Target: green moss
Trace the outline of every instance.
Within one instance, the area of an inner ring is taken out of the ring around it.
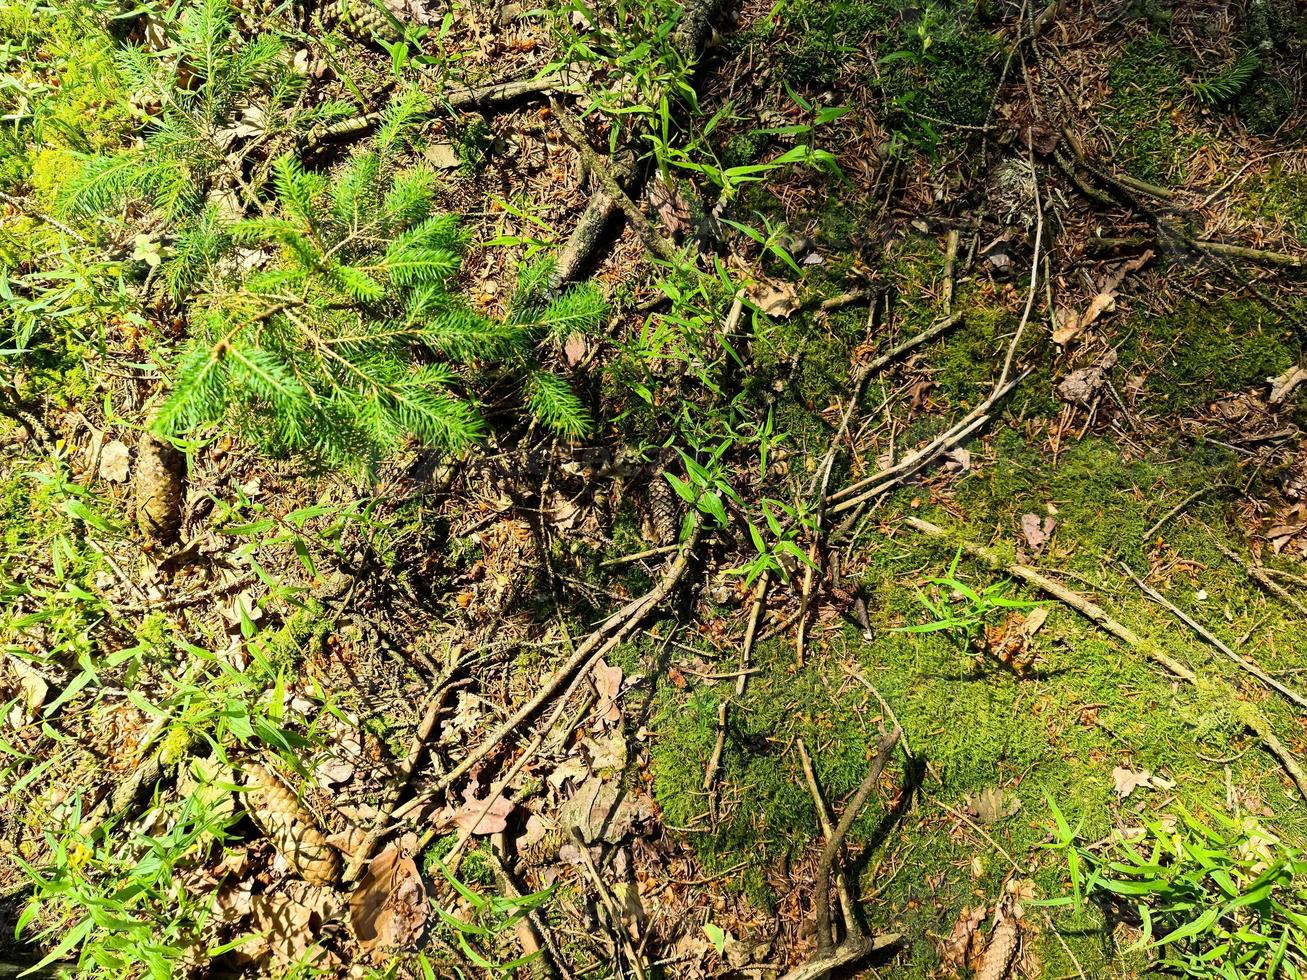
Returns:
[[[1242,189],[1246,197],[1243,209],[1250,216],[1273,222],[1282,221],[1289,233],[1302,240],[1307,240],[1307,174],[1285,173],[1276,161],[1263,172],[1252,175]]]
[[[1120,155],[1117,161],[1139,178],[1159,183],[1182,178],[1181,162],[1186,154],[1197,147],[1192,139],[1182,136],[1172,116],[1174,103],[1185,95],[1184,79],[1185,55],[1156,33],[1129,42],[1110,67],[1108,79],[1112,94],[1100,112],[1101,121],[1114,134]]]
[[[1048,620],[1034,639],[1034,672],[1020,678],[945,634],[908,634],[900,629],[931,619],[916,595],[919,582],[946,569],[956,550],[951,543],[904,536],[864,539],[845,563],[869,603],[875,639],[867,643],[852,629],[816,635],[807,668],[794,670],[792,644],[775,640],[759,648],[745,699],[733,704],[722,770],[723,821],[708,833],[701,778],[714,744],[717,705],[731,695],[729,684],[659,691],[652,750],[654,790],[670,826],[693,829],[685,835],[710,869],[749,863],[744,889],[756,901],[770,900],[762,870],[772,861],[817,847],[820,838],[792,742],[805,739],[828,799],[843,800],[861,777],[881,713],[877,699],[853,674],[860,674],[894,709],[922,771],[916,802],[882,848],[877,833],[905,769],[896,761],[851,837],[855,846],[872,845],[859,864],[865,894],[876,888],[879,898],[864,909],[874,924],[908,936],[901,976],[927,977],[938,964],[937,936],[948,935],[962,905],[996,899],[1013,870],[1001,853],[945,810],[961,811],[979,790],[997,786],[1021,801],[1020,812],[985,829],[995,843],[1019,862],[1041,897],[1059,897],[1068,889],[1064,862],[1039,846],[1050,840],[1053,823],[1046,792],[1090,841],[1137,822],[1173,797],[1195,811],[1225,808],[1224,766],[1207,760],[1230,758],[1233,784],[1279,813],[1276,830],[1301,840],[1307,820],[1291,803],[1275,760],[1255,750],[1240,715],[1255,705],[1284,736],[1296,731],[1292,711],[1179,629],[1169,613],[1146,600],[1119,567],[1172,569],[1163,585],[1169,597],[1229,640],[1251,631],[1250,650],[1269,670],[1288,669],[1295,655],[1293,612],[1269,600],[1219,554],[1218,544],[1239,545],[1225,530],[1228,501],[1220,489],[1237,474],[1231,454],[1206,448],[1174,448],[1164,457],[1143,457],[1099,437],[1065,445],[1053,463],[1044,444],[1003,428],[958,488],[948,511],[927,516],[1015,559],[1022,513],[1056,511],[1057,527],[1036,564],[1106,606],[1111,614],[1198,671],[1203,684],[1178,686],[1146,659],[1062,604],[1047,603]],[[1121,975],[1123,966],[1100,937],[1101,913],[1051,909],[1061,942],[1043,928],[1034,940],[1049,975],[1075,974],[1067,946],[1090,976]],[[1112,789],[1114,766],[1151,770],[1177,783],[1168,795],[1141,789],[1122,801]],[[921,491],[904,490],[883,505],[878,518],[891,526]],[[1145,540],[1145,532],[1180,500],[1205,487],[1211,491]],[[1003,578],[964,558],[958,577],[977,589]]]
[[[23,138],[14,140],[0,167],[0,185],[17,186],[31,180],[44,207],[51,207],[71,169],[67,159],[54,159],[47,151],[93,152],[118,146],[137,123],[130,99],[131,93],[124,88],[113,65],[111,40],[78,18],[43,8],[33,17],[24,5],[9,5],[0,13],[0,39],[11,62],[2,66],[13,71],[39,94],[19,105],[2,102],[17,120]],[[51,75],[57,76],[57,85],[49,85]]]
[[[840,80],[852,65],[866,65],[865,52],[881,52],[877,65],[866,72],[865,82],[884,91],[890,111],[888,121],[890,128],[921,148],[932,148],[946,132],[948,124],[978,125],[987,117],[997,83],[999,42],[979,25],[972,5],[945,1],[921,6],[897,0],[852,3],[847,0],[800,0],[783,8],[778,29],[755,36],[764,43],[784,44],[784,57],[777,60],[787,82],[797,87],[828,90],[843,84]]]
[[[1296,346],[1290,342],[1293,326],[1280,314],[1253,300],[1225,300],[1204,308],[1189,302],[1170,315],[1142,315],[1131,324],[1133,331],[1118,350],[1122,371],[1145,378],[1145,393],[1159,403],[1159,409],[1184,411],[1203,405],[1227,394],[1261,385],[1266,378],[1279,374],[1296,360]],[[1307,311],[1307,302],[1287,298],[1280,303],[1290,311],[1289,320]]]

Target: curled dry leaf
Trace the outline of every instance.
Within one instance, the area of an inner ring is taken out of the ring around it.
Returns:
[[[1266,379],[1271,388],[1268,400],[1270,405],[1277,406],[1285,402],[1297,387],[1307,381],[1307,369],[1300,365],[1296,365],[1279,376]]]
[[[1071,311],[1059,312],[1059,325],[1052,335],[1053,342],[1063,347],[1072,341],[1105,313],[1114,310],[1120,284],[1126,276],[1138,270],[1150,260],[1154,253],[1150,250],[1123,263],[1103,281],[1097,294],[1091,299],[1084,312],[1078,316]]]
[[[1113,769],[1114,792],[1122,799],[1129,797],[1137,788],[1171,789],[1175,786],[1175,782],[1156,775],[1147,770],[1141,770],[1137,771],[1118,766]]]
[[[121,440],[114,440],[104,445],[102,449],[99,466],[99,478],[112,482],[125,482],[129,476],[130,458],[130,450]]]
[[[349,916],[355,937],[363,951],[378,961],[385,958],[389,951],[408,946],[420,936],[426,923],[428,909],[424,886],[415,862],[399,848],[392,845],[374,856],[366,873],[349,901]]]
[[[792,315],[799,307],[798,288],[795,284],[783,281],[763,281],[754,285],[748,292],[749,301],[768,316],[785,319]]]
[[[986,906],[981,905],[973,907],[963,907],[962,911],[942,949],[942,960],[944,965],[956,971],[970,967],[981,954],[978,931],[987,914]]]

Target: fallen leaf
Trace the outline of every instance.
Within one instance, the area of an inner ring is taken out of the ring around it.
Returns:
[[[964,906],[942,950],[942,958],[944,965],[953,968],[954,972],[967,966],[977,955],[975,940],[980,926],[986,918],[986,907],[981,905],[974,907]]]
[[[594,682],[598,699],[596,709],[601,719],[613,723],[620,722],[622,716],[618,701],[622,689],[623,673],[620,667],[608,665],[601,657],[594,666]]]
[[[454,169],[459,167],[461,163],[456,149],[452,143],[443,142],[429,144],[423,154],[427,163],[438,169]]]
[[[484,836],[498,833],[506,828],[506,819],[514,810],[514,803],[500,794],[487,809],[486,800],[476,798],[476,791],[474,786],[470,784],[463,791],[465,804],[453,814],[453,822],[461,829],[476,835]]]
[[[683,235],[691,230],[691,213],[689,207],[677,185],[668,183],[656,178],[649,186],[649,199],[668,235],[674,238]]]
[[[563,350],[565,361],[568,367],[574,367],[581,362],[588,350],[585,335],[579,332],[572,332],[565,341]]]
[[[276,964],[283,966],[298,962],[320,937],[327,923],[335,918],[339,900],[331,888],[290,881],[284,889],[253,896],[249,901],[253,930],[264,934],[269,955]]]
[[[46,702],[49,692],[49,685],[41,674],[16,657],[10,657],[9,662],[12,669],[18,677],[19,683],[24,695],[23,702],[28,712],[34,712]]]
[[[556,789],[561,789],[564,783],[569,779],[579,782],[587,776],[589,771],[583,760],[574,756],[563,761],[546,777],[546,781]]]
[[[635,795],[633,788],[621,786],[617,780],[605,780],[598,776],[590,776],[560,809],[557,820],[560,826],[579,830],[585,842],[591,844],[600,840],[614,844],[621,842],[632,830],[635,824],[652,817],[652,806],[647,796]]]
[[[1050,517],[1041,518],[1033,513],[1022,514],[1021,522],[1022,532],[1029,547],[1036,551],[1040,551],[1049,539],[1055,526],[1054,520]]]
[[[1015,814],[1021,807],[1020,799],[997,787],[985,787],[969,802],[969,808],[982,825],[991,825]]]
[[[971,801],[968,808],[985,827],[1010,817],[1021,808],[1021,800],[997,787],[984,787]]]
[[[797,285],[783,281],[764,281],[754,285],[748,292],[748,298],[752,304],[768,316],[785,319],[794,313],[800,306]]]
[[[1174,782],[1163,777],[1157,776],[1146,770],[1137,771],[1118,766],[1113,769],[1114,792],[1122,799],[1129,797],[1137,788],[1171,789],[1175,786]]]
[[[390,952],[408,946],[421,935],[428,914],[425,891],[416,863],[393,844],[374,857],[358,887],[349,899],[350,922],[360,947],[377,961],[384,960]]]
[[[99,478],[112,482],[124,482],[128,479],[130,460],[130,450],[122,441],[114,440],[105,445],[102,450],[99,466]]]
[[[1097,294],[1091,299],[1084,312],[1078,316],[1069,312],[1064,320],[1059,313],[1059,326],[1053,333],[1052,338],[1055,344],[1064,346],[1077,337],[1103,314],[1114,310],[1120,284],[1126,276],[1138,270],[1154,255],[1150,249],[1134,259],[1124,262],[1103,281]]]

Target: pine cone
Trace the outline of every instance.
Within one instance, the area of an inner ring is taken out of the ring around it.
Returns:
[[[147,541],[155,545],[166,545],[175,540],[180,530],[185,470],[184,455],[168,442],[152,435],[148,430],[141,435],[137,445],[136,473],[134,482],[137,522]]]
[[[667,545],[676,542],[680,522],[679,497],[663,475],[663,471],[660,469],[655,475],[648,491],[648,500],[650,512],[650,524],[654,543],[659,546]]]
[[[991,934],[990,939],[983,958],[976,974],[976,980],[1005,980],[1015,959],[1019,943],[1020,935],[1018,923],[1014,917],[1008,916],[998,922]]]
[[[339,856],[316,827],[310,815],[303,810],[296,798],[271,772],[260,766],[248,766],[243,773],[245,782],[252,788],[246,797],[246,807],[250,817],[301,878],[310,884],[329,885],[337,882],[341,869]]]

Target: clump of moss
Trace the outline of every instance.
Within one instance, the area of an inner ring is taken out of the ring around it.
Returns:
[[[874,69],[866,69],[865,82],[883,90],[891,110],[888,120],[891,129],[911,143],[929,150],[944,136],[939,124],[980,125],[988,114],[997,82],[999,42],[981,26],[971,5],[946,0],[919,6],[897,0],[852,3],[847,0],[800,0],[782,11],[778,34],[785,39],[786,53],[780,63],[786,82],[797,87],[830,90],[869,50],[883,53]]]
[[[1245,210],[1254,216],[1270,220],[1282,220],[1290,233],[1301,240],[1307,240],[1307,174],[1285,173],[1275,162],[1263,173],[1259,173],[1251,178],[1243,189],[1246,195]]]
[[[52,207],[60,189],[75,167],[70,163],[73,152],[94,152],[119,145],[137,123],[128,92],[123,86],[112,61],[112,46],[101,32],[86,29],[87,25],[60,12],[42,9],[35,14],[9,6],[0,17],[0,36],[14,62],[0,67],[18,69],[31,83],[48,84],[48,76],[33,77],[34,65],[57,73],[58,83],[28,102],[5,106],[17,119],[18,131],[6,143],[0,170],[0,185],[15,187],[31,181],[44,207]]]
[[[1099,117],[1118,139],[1120,160],[1137,178],[1162,183],[1179,174],[1183,155],[1189,147],[1172,117],[1173,102],[1184,95],[1184,72],[1188,61],[1183,53],[1155,33],[1128,42],[1121,54],[1111,65],[1108,78],[1112,93]]]
[[[1186,303],[1173,313],[1164,316],[1146,315],[1133,322],[1134,331],[1119,348],[1121,370],[1145,377],[1147,394],[1164,403],[1166,410],[1188,410],[1225,395],[1262,384],[1266,378],[1279,374],[1293,363],[1296,351],[1289,345],[1288,328],[1281,315],[1255,301],[1231,299],[1208,306]],[[1291,309],[1307,312],[1307,303],[1290,299],[1282,301]]]

